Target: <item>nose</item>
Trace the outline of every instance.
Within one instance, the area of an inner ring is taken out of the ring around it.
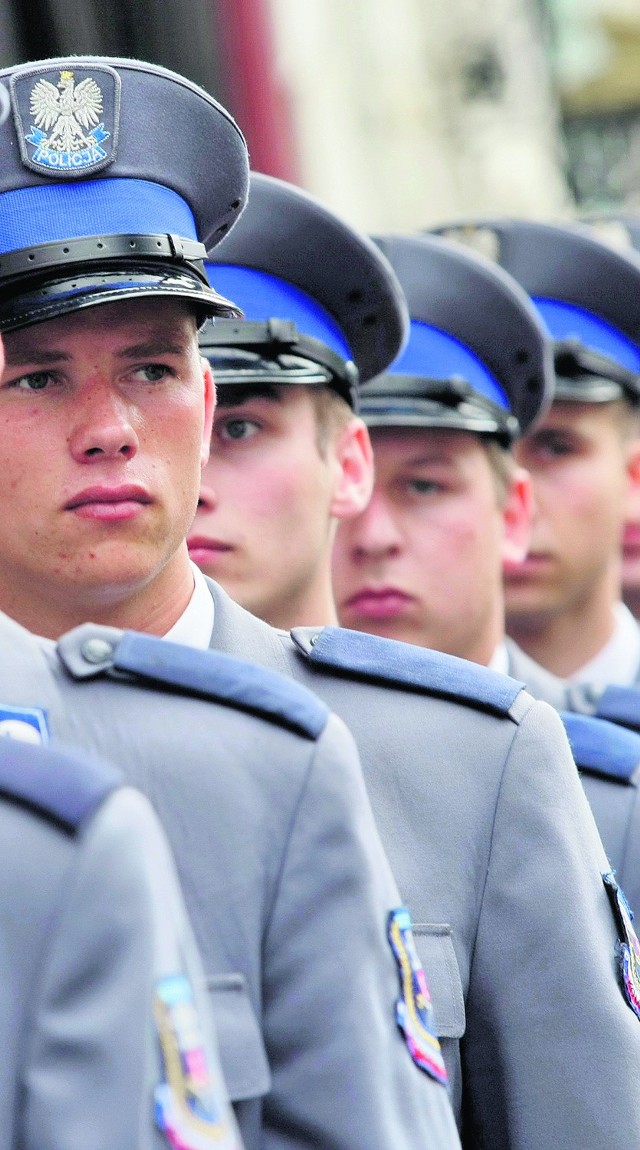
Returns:
[[[348,548],[352,561],[356,563],[377,559],[393,557],[399,553],[402,545],[402,535],[387,499],[379,489],[374,488],[371,499],[363,512],[352,520],[344,522],[341,527],[348,539]]]
[[[139,441],[135,423],[134,409],[124,396],[107,383],[96,382],[84,389],[78,396],[75,422],[69,442],[73,458],[80,462],[118,458],[131,459],[139,450]]]
[[[199,513],[208,513],[214,511],[217,505],[217,497],[212,484],[203,478],[201,484],[196,515],[196,519]]]

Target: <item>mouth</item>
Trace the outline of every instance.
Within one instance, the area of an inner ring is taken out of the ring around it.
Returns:
[[[64,504],[64,511],[71,512],[80,518],[111,522],[131,519],[140,514],[143,508],[153,502],[152,498],[144,488],[129,485],[120,487],[95,486],[79,492]]]
[[[541,553],[531,552],[525,556],[524,560],[510,567],[505,573],[505,580],[510,584],[516,584],[520,581],[526,581],[528,578],[543,574],[549,570],[553,563],[553,557],[548,553]]]
[[[394,618],[406,612],[414,601],[413,597],[396,588],[387,587],[383,588],[364,588],[346,600],[343,605],[345,612],[353,616],[378,620]]]
[[[232,551],[234,547],[219,540],[201,536],[192,536],[187,539],[187,544],[190,557],[198,566],[209,563],[214,562],[216,558]]]
[[[625,556],[633,556],[634,558],[640,556],[640,527],[634,524],[625,528],[623,536],[623,551]]]

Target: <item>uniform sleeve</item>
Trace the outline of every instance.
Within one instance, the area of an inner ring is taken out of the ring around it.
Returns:
[[[294,820],[265,940],[263,1025],[272,1076],[272,1089],[265,1101],[263,1145],[266,1150],[287,1150],[328,1146],[335,1150],[403,1150],[419,1147],[447,1150],[460,1146],[446,1090],[414,1064],[394,1019],[399,992],[399,974],[387,937],[387,918],[400,901],[375,829],[353,742],[340,721],[334,717],[320,741],[310,775]]]
[[[490,1145],[493,1150],[572,1150],[583,1146],[593,1150],[621,1150],[640,1143],[640,1023],[624,997],[616,954],[618,935],[602,875],[609,867],[558,716],[543,702],[533,704],[520,725],[505,766],[498,802],[467,1001],[467,1031],[463,1045],[463,1074],[465,1083],[464,1134],[470,1145]]]
[[[237,1150],[240,1144],[220,1080],[208,1084],[215,1088],[217,1133],[204,1129],[201,1142],[188,1141],[193,1129],[158,1129],[155,1118],[159,1100],[170,1115],[172,1100],[181,1103],[179,1080],[168,1095],[162,1041],[165,1032],[177,1055],[197,1056],[200,1072],[215,1070],[216,1049],[201,983],[201,970],[164,836],[146,799],[125,787],[105,802],[81,836],[72,873],[52,917],[52,930],[31,1003],[31,1026],[24,1058],[23,1150],[158,1150],[180,1145]],[[182,1043],[171,1022],[181,1018],[188,1034]]]

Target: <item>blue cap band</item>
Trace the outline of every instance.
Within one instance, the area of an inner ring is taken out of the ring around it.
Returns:
[[[576,305],[562,301],[545,298],[532,297],[554,340],[577,339],[586,347],[605,355],[623,367],[634,372],[640,372],[640,349],[628,336],[599,316]]]
[[[503,408],[510,410],[510,403],[505,393],[496,380],[479,358],[467,347],[452,336],[420,321],[412,320],[410,326],[410,338],[405,350],[389,370],[392,374],[420,376],[435,379],[447,380],[459,375],[475,390]]]
[[[84,182],[31,186],[2,194],[2,212],[0,218],[0,254],[44,243],[93,235],[149,234],[176,234],[183,238],[197,240],[196,225],[189,205],[175,192],[164,186],[140,179],[112,178]]]
[[[229,292],[248,320],[264,322],[272,318],[294,321],[300,333],[319,340],[345,360],[352,360],[351,352],[340,328],[331,315],[312,297],[294,285],[262,271],[235,265],[204,263],[211,283],[223,295]]]

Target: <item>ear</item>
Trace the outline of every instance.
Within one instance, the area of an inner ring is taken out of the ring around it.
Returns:
[[[517,466],[511,479],[503,511],[504,533],[502,548],[502,563],[504,572],[514,569],[524,560],[529,546],[531,533],[533,512],[533,492],[531,478],[525,469]]]
[[[626,469],[629,482],[628,495],[628,514],[632,510],[637,513],[637,508],[640,501],[640,438],[634,438],[629,445],[627,453]]]
[[[334,518],[343,519],[354,517],[364,510],[371,496],[374,480],[373,452],[368,429],[361,419],[353,417],[340,432],[335,443],[334,452],[338,470],[338,477],[331,504],[331,514]]]
[[[203,433],[200,456],[202,467],[206,464],[209,458],[211,442],[213,420],[216,403],[216,389],[210,364],[206,358],[201,357],[201,367],[203,375],[204,389],[204,403],[205,407],[204,416]]]

